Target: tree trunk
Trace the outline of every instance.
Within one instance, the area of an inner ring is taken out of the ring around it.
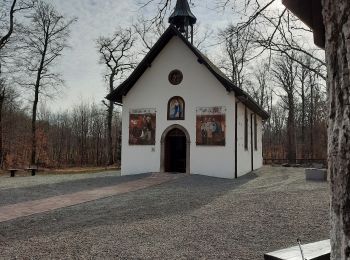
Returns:
[[[36,163],[36,152],[37,148],[36,129],[37,108],[37,107],[39,99],[39,91],[44,64],[48,45],[48,39],[49,37],[48,32],[45,32],[45,36],[44,49],[41,58],[40,64],[37,73],[37,77],[35,85],[34,93],[34,97],[32,115],[32,134],[31,139],[32,143],[31,152],[31,165],[35,165]]]
[[[331,182],[331,247],[332,245],[331,259],[350,259],[350,77],[349,73],[350,67],[350,0],[322,0],[324,22],[326,29],[326,57],[328,74],[327,85],[328,83],[329,105],[328,148],[328,166]]]
[[[109,103],[107,113],[107,145],[108,161],[108,165],[113,165],[114,161],[113,156],[113,151],[112,132],[112,125],[113,117],[114,105],[113,101],[109,101]]]
[[[32,133],[31,140],[32,138],[31,157],[31,165],[35,165],[36,163],[36,150],[37,146],[36,131],[36,123],[37,113],[37,109],[39,94],[39,85],[36,85],[35,88],[35,95],[33,103],[32,118]],[[39,78],[39,75],[38,76]]]
[[[310,86],[310,158],[313,159],[314,157],[314,146],[313,142],[314,134],[313,136],[314,126],[314,85],[313,82]]]
[[[0,168],[4,167],[3,166],[3,140],[2,142],[3,134],[3,124],[2,119],[3,109],[3,105],[5,98],[5,90],[4,88],[1,94],[0,92]]]
[[[107,112],[107,155],[108,165],[113,165],[114,163],[113,153],[112,130],[112,123],[113,119],[114,105],[113,101],[109,101]],[[116,74],[116,71],[117,67],[116,67],[112,69],[111,74],[109,77],[109,89],[110,93],[113,92],[114,88],[114,78]]]
[[[304,81],[302,81],[301,90],[302,107],[302,111],[301,112],[302,116],[301,133],[301,138],[303,146],[303,154],[302,154],[304,157],[304,151],[305,135],[305,90]]]
[[[292,95],[288,95],[289,97],[289,102],[288,100],[289,106],[287,127],[288,143],[288,159],[289,163],[296,163],[296,147],[295,128],[295,110],[293,97]]]
[[[306,111],[305,104],[305,79],[306,78],[302,77],[301,88],[302,110],[301,113],[302,118],[301,121],[301,138],[302,146],[300,158],[305,159],[305,122],[306,114],[305,109]]]

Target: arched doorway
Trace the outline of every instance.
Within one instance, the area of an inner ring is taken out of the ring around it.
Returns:
[[[173,125],[166,129],[162,135],[161,144],[161,172],[169,172],[190,173],[190,140],[189,135],[186,129],[179,125]]]

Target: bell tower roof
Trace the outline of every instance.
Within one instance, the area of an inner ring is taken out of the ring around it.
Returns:
[[[197,19],[193,14],[190,9],[190,8],[189,4],[187,0],[177,0],[176,6],[174,11],[169,18],[169,23],[175,27],[179,32],[185,36],[187,40],[191,39],[191,43],[193,44],[193,25],[196,23]]]
[[[187,0],[177,0],[176,6],[174,11],[170,17],[169,18],[169,23],[174,25],[174,26],[178,28],[182,26],[187,23],[190,25],[192,25],[196,23],[197,19],[191,11],[190,8],[189,4]]]

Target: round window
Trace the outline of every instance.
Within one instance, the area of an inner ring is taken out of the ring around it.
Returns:
[[[168,77],[169,81],[172,85],[179,85],[182,81],[183,79],[183,75],[181,71],[179,70],[174,70],[170,72]]]

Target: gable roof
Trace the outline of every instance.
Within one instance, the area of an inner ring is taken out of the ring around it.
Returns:
[[[235,92],[236,98],[246,105],[249,108],[265,120],[269,118],[269,114],[262,108],[244,91],[238,87],[217,67],[203,54],[184,37],[174,26],[170,25],[168,29],[162,35],[149,52],[140,63],[128,78],[112,92],[106,97],[109,100],[122,104],[122,97],[125,96],[143,74],[151,65],[154,60],[161,51],[174,36],[179,37],[190,49],[194,53],[198,59],[199,63],[204,65],[217,79],[224,86],[228,92]]]

